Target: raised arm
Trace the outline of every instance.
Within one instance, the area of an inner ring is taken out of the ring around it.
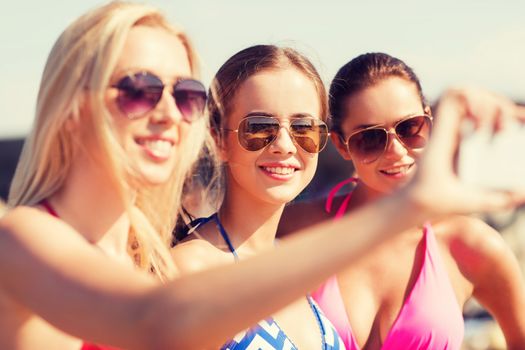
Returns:
[[[409,220],[403,221],[400,215],[394,215],[401,205],[407,213],[412,212],[410,200],[400,198],[384,201],[375,206],[367,207],[337,224],[333,223],[306,230],[306,234],[282,243],[277,250],[240,263],[181,278],[160,287],[146,275],[105,257],[67,225],[35,209],[23,207],[12,210],[0,223],[0,269],[2,288],[21,304],[59,328],[80,338],[130,349],[142,349],[205,348],[219,345],[236,332],[278,310],[316,286],[331,274],[350,262],[372,243],[410,225]],[[363,241],[348,240],[347,227],[362,227]],[[388,231],[375,219],[378,215],[394,216],[398,218],[390,222]],[[322,244],[326,253],[319,252]]]
[[[145,275],[103,257],[68,226],[35,209],[18,207],[0,221],[0,264],[1,286],[12,297],[57,327],[81,338],[130,349],[185,349],[215,347],[240,330],[276,311],[315,287],[325,279],[354,260],[374,244],[435,215],[493,209],[510,206],[516,203],[511,195],[493,192],[478,193],[463,187],[454,175],[453,164],[459,121],[465,114],[471,100],[458,97],[457,93],[444,97],[448,103],[438,117],[434,133],[414,182],[396,194],[354,211],[341,220],[312,226],[279,245],[278,249],[238,263],[184,277],[159,287]],[[359,240],[349,236],[346,230],[360,230]],[[482,112],[473,115],[478,118],[491,118]],[[522,109],[515,108],[513,114],[524,114]],[[462,94],[480,94],[475,91],[461,91]]]

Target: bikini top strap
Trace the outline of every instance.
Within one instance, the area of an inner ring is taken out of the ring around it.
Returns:
[[[216,225],[221,235],[228,246],[229,249],[233,255],[235,259],[235,260],[239,260],[239,258],[231,241],[228,234],[221,223],[218,217],[218,213],[214,213],[212,216],[216,223]]]
[[[350,183],[357,183],[358,179],[354,177],[350,178],[342,181],[335,185],[329,193],[326,202],[325,206],[325,210],[328,214],[332,211],[332,207],[333,201],[335,197],[342,187]],[[337,211],[335,215],[336,218],[340,218],[345,212],[351,197],[351,192],[345,198],[340,206]]]
[[[210,217],[200,217],[193,220],[186,225],[187,229],[185,235],[183,236],[187,236],[194,232],[197,228],[206,223],[212,219],[212,216],[208,216]]]
[[[46,209],[49,214],[57,218],[59,218],[59,216],[55,210],[48,201],[47,199],[43,199],[40,203],[40,205],[41,205]]]

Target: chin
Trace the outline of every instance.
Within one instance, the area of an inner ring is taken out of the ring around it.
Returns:
[[[142,181],[146,184],[152,186],[160,186],[166,184],[170,179],[172,172],[165,169],[153,169],[150,168],[146,169],[139,169],[139,174]]]
[[[389,187],[384,189],[383,191],[385,195],[390,195],[396,192],[406,186],[406,184],[410,181],[405,181],[407,182],[399,183],[398,185],[392,186]]]
[[[279,205],[284,205],[290,202],[296,198],[299,194],[300,192],[295,191],[292,193],[285,191],[271,191],[268,195],[269,198],[268,201],[274,204]]]

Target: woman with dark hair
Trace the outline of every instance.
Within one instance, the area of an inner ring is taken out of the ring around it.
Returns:
[[[463,216],[442,216],[435,220],[422,222],[374,248],[332,278],[313,294],[320,306],[337,328],[348,349],[459,349],[463,338],[462,306],[473,295],[493,314],[502,327],[510,350],[522,348],[525,343],[525,289],[520,270],[515,258],[498,233],[479,219]],[[307,224],[296,218],[307,216],[310,223],[326,218],[341,219],[346,213],[397,193],[417,176],[423,161],[439,161],[430,150],[424,155],[434,122],[439,123],[444,106],[439,107],[435,119],[423,96],[420,82],[412,69],[399,59],[382,53],[369,53],[354,58],[339,70],[330,86],[329,103],[333,126],[331,135],[333,143],[343,158],[353,162],[356,175],[334,187],[325,202],[300,204],[289,207],[282,220],[281,231],[290,230],[297,223]],[[357,228],[348,227],[349,238],[359,236]],[[503,118],[506,111],[496,110],[497,118]],[[441,177],[436,173],[435,186],[440,186]],[[353,185],[351,193],[344,193],[343,188]],[[475,112],[467,108],[466,115]],[[387,220],[379,215],[376,220]],[[416,210],[409,215],[418,215]]]

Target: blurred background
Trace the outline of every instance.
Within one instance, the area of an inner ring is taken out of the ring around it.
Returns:
[[[452,85],[475,84],[500,92],[518,101],[525,102],[525,20],[525,2],[518,0],[417,1],[413,0],[363,2],[340,0],[315,1],[285,0],[246,1],[238,0],[152,0],[147,2],[164,10],[167,15],[189,32],[201,57],[203,67],[202,78],[207,86],[214,73],[225,60],[237,51],[251,45],[263,43],[292,46],[311,58],[327,85],[340,66],[361,53],[382,51],[403,59],[419,76],[428,100],[434,102],[445,87]],[[94,0],[72,1],[59,0],[29,1],[10,1],[2,5],[4,15],[0,24],[0,145],[0,198],[6,199],[9,184],[24,139],[31,127],[40,77],[48,54],[56,38],[67,25],[86,10],[103,2]],[[505,349],[504,342],[498,329],[487,314],[473,302],[465,311],[467,325],[464,349]],[[343,162],[330,144],[321,155],[318,173],[315,179],[299,198],[304,199],[323,195],[337,182],[351,175],[351,164]],[[525,269],[525,220],[523,209],[484,217],[487,222],[499,230],[512,247]]]

